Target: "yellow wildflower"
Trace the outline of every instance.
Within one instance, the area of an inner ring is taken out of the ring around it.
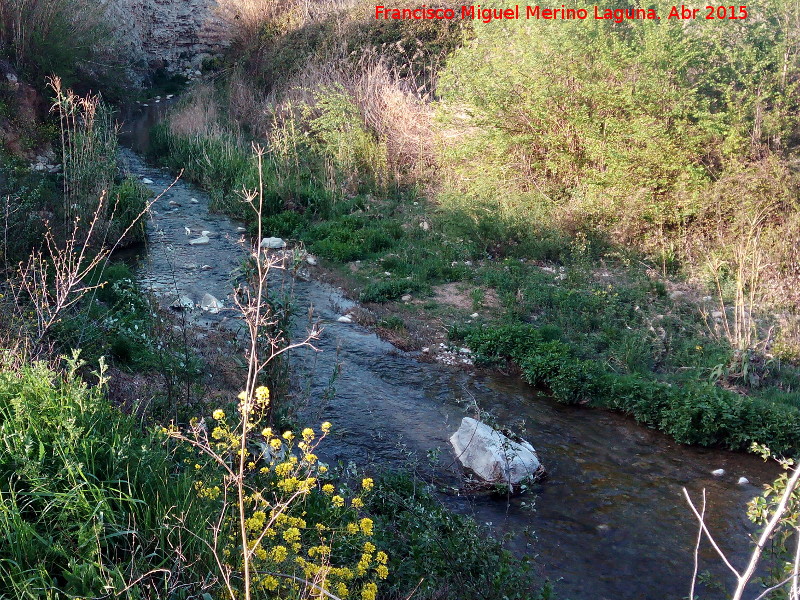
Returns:
[[[268,403],[270,398],[270,393],[269,389],[265,386],[259,386],[255,391],[255,395],[258,401],[262,403]]]
[[[288,556],[288,551],[286,547],[281,545],[275,546],[272,550],[272,558],[276,563],[280,563],[284,561]]]
[[[360,520],[360,528],[362,532],[366,535],[371,536],[373,533],[373,523],[372,519],[366,517]]]
[[[220,409],[217,409],[213,411],[212,416],[215,420],[220,420],[224,419],[225,415],[224,411]]]
[[[376,556],[376,561],[380,564],[386,564],[388,560],[388,555],[384,552],[383,551],[379,551]]]
[[[323,433],[324,434],[328,434],[331,428],[331,423],[326,421],[327,422],[322,423],[321,425],[321,429]]]
[[[329,483],[322,486],[322,491],[327,494],[332,494],[335,490],[334,486]]]
[[[348,597],[349,591],[345,583],[340,581],[336,586],[335,590],[338,597],[344,599]]]
[[[302,436],[304,440],[308,441],[312,440],[315,436],[313,429],[309,428],[305,428],[302,432]]]
[[[367,491],[371,490],[374,486],[374,482],[372,478],[365,478],[363,479],[362,480],[362,485],[363,489]]]
[[[357,497],[352,499],[351,503],[354,508],[363,508],[364,504],[362,499]]]
[[[377,595],[377,586],[375,583],[371,582],[366,584],[362,590],[361,596],[362,600],[375,600]]]
[[[332,497],[332,504],[336,507],[340,507],[344,506],[344,499],[341,495],[336,495]]]
[[[268,575],[262,580],[261,584],[266,590],[271,591],[276,590],[279,584],[278,580],[274,576]]]
[[[381,579],[386,579],[388,576],[388,568],[384,565],[380,564],[376,569],[377,576]]]
[[[272,435],[272,429],[268,427],[262,430],[262,435],[266,438],[270,438]]]

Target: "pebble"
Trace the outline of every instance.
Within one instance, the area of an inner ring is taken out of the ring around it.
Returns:
[[[315,267],[318,263],[317,259],[313,256],[312,255],[308,255],[307,257],[306,255],[306,262],[310,265]]]
[[[476,313],[472,313],[470,316],[471,319],[475,319],[479,317],[479,313],[475,312]]]
[[[185,233],[188,237],[192,233],[190,228],[188,227],[184,227],[185,231]]]
[[[408,294],[401,296],[401,301],[404,302],[409,302],[413,299],[412,295]]]
[[[205,271],[210,270],[211,270],[214,268],[210,265],[205,264],[203,265],[202,265],[201,269]]]
[[[192,204],[199,204],[199,200],[198,200],[195,198],[190,198],[189,202]]]
[[[352,318],[346,315],[342,316],[338,317],[337,322],[344,323],[352,323]]]
[[[206,236],[203,236],[199,237],[189,241],[190,246],[191,245],[205,245],[209,244],[210,239]]]
[[[430,348],[429,347],[425,347],[421,349],[422,353],[426,353],[426,354],[430,352]]]
[[[148,178],[142,178],[141,182],[146,185],[150,185],[154,183],[154,181]]]
[[[748,479],[747,478],[742,476],[742,477],[739,478],[737,482],[740,485],[747,485],[750,483]]]
[[[725,473],[724,469],[717,469],[713,471],[712,470],[712,475],[716,476],[717,477],[723,476]]]

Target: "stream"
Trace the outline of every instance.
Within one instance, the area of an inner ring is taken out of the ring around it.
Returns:
[[[688,597],[698,525],[683,497],[684,486],[697,501],[705,488],[708,497],[707,522],[734,565],[743,566],[749,553],[748,534],[756,530],[746,517],[746,503],[777,475],[778,468],[750,455],[684,446],[621,415],[595,409],[559,405],[516,378],[422,362],[414,353],[404,353],[359,324],[336,321],[353,304],[339,290],[314,279],[314,267],[308,267],[308,276],[293,282],[298,316],[312,312],[325,328],[315,350],[304,348],[293,353],[292,370],[296,380],[305,382],[308,401],[301,409],[301,418],[311,426],[328,419],[334,426],[321,455],[330,462],[353,462],[365,468],[401,466],[413,455],[445,482],[456,486],[458,481],[448,440],[466,414],[465,404],[476,403],[501,423],[519,432],[535,446],[549,476],[525,495],[502,501],[485,497],[442,496],[449,508],[471,514],[498,534],[510,533],[509,547],[516,553],[534,556],[537,572],[553,581],[559,600],[675,600]],[[154,205],[149,219],[147,252],[137,267],[138,280],[166,306],[182,295],[198,304],[207,293],[222,301],[223,309],[215,315],[195,308],[191,318],[203,327],[236,329],[242,326],[233,310],[231,278],[246,255],[239,223],[208,211],[209,198],[204,192],[180,180]],[[146,129],[159,117],[150,110],[128,121],[122,136],[121,158],[127,169],[159,194],[173,182],[171,174],[147,164],[136,151],[146,146]],[[699,566],[723,577],[725,573],[709,544],[702,543]],[[208,244],[189,244],[207,231]],[[341,368],[329,395],[331,374]],[[726,474],[716,478],[710,472],[722,468]],[[432,451],[434,465],[428,466],[428,452]],[[751,483],[736,484],[742,475]]]

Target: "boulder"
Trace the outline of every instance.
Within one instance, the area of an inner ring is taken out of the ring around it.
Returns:
[[[468,469],[485,482],[494,484],[519,485],[523,480],[535,478],[542,473],[542,467],[534,448],[526,441],[515,441],[489,426],[469,417],[464,417],[458,430],[449,438],[456,456],[464,468]]]

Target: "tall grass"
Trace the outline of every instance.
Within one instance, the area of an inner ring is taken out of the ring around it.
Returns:
[[[0,587],[13,598],[91,597],[103,590],[114,590],[129,598],[157,598],[176,591],[175,586],[191,563],[202,574],[201,538],[182,535],[173,525],[179,520],[201,537],[205,530],[205,515],[192,494],[192,479],[179,471],[160,437],[143,432],[133,419],[122,415],[104,399],[104,379],[101,371],[99,386],[89,387],[78,378],[79,360],[72,358],[64,375],[39,364],[15,368],[4,361],[0,369],[0,534],[5,541],[0,547]]]

